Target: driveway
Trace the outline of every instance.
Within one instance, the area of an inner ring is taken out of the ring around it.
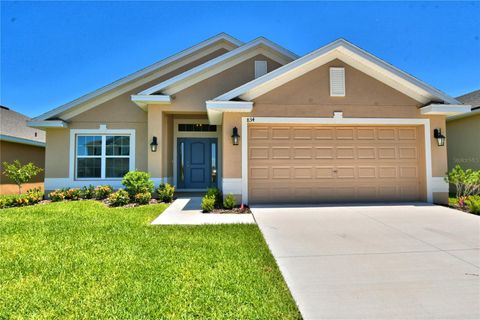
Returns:
[[[265,206],[252,207],[254,216],[305,319],[457,319],[480,319],[480,221],[479,217],[443,207],[423,204],[397,205],[296,207],[283,206],[279,207]]]

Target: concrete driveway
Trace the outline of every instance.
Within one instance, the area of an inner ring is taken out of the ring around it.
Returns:
[[[476,216],[443,207],[419,204],[399,205],[296,207],[252,207],[253,214],[305,319],[480,319],[480,218]]]

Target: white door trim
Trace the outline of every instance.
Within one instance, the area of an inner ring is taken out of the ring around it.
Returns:
[[[217,132],[182,132],[178,131],[178,124],[210,124],[208,119],[180,119],[175,118],[173,121],[173,161],[172,165],[173,167],[173,179],[172,183],[175,187],[177,191],[203,191],[205,190],[193,189],[178,189],[177,179],[178,175],[177,170],[177,138],[217,138],[217,157],[218,167],[217,178],[217,182],[221,181],[222,173],[222,145],[221,140],[222,126],[217,125]],[[217,186],[222,186],[219,182]]]
[[[248,204],[248,123],[273,124],[313,124],[317,125],[321,124],[330,125],[334,124],[343,125],[423,125],[425,133],[425,148],[426,176],[427,202],[433,203],[433,191],[432,186],[436,177],[432,177],[431,141],[430,124],[430,119],[406,118],[345,118],[341,117],[333,118],[295,118],[273,117],[242,117],[242,202]]]

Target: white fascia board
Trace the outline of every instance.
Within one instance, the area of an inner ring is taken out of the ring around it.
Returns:
[[[138,94],[147,95],[159,92],[172,95],[188,87],[223,71],[258,54],[263,54],[275,61],[282,64],[286,64],[293,60],[298,58],[298,56],[265,38],[260,37],[244,45],[185,72],[147,89]],[[253,51],[264,47],[266,50]],[[244,53],[251,51],[250,56]]]
[[[224,43],[223,47],[232,49],[243,45],[243,42],[225,33],[221,33],[169,57],[166,58],[138,71],[111,83],[101,88],[68,103],[53,109],[34,118],[35,121],[45,120],[59,115],[69,110],[115,90],[121,86],[125,86],[131,82],[137,80],[142,82],[142,84],[151,81],[150,76],[151,74],[159,71],[160,69],[181,59],[189,56],[200,50],[216,43]],[[118,94],[107,98],[110,99],[132,89],[132,88],[128,86]],[[186,64],[192,61],[186,60],[185,63]],[[76,115],[74,112],[70,117]],[[205,54],[209,54],[211,52],[205,52]],[[173,70],[165,70],[169,72]],[[217,50],[219,48],[213,48]]]
[[[35,146],[40,147],[45,147],[45,142],[42,142],[28,139],[16,137],[0,134],[0,141],[4,141],[9,142],[22,144]]]
[[[147,105],[150,104],[171,104],[171,97],[168,95],[131,95],[131,100],[135,103],[141,108],[146,111],[147,109]]]
[[[210,123],[216,125],[221,125],[223,121],[223,112],[235,112],[242,113],[251,112],[253,109],[253,102],[235,101],[213,101],[209,100],[211,101],[206,101],[208,118]]]
[[[453,104],[459,104],[460,102],[453,98],[419,80],[361,49],[343,39],[339,39],[265,75],[228,92],[214,99],[215,100],[230,100],[234,98],[239,97],[244,100],[251,100],[279,86],[337,58],[348,59],[347,63],[352,64],[352,61],[357,61],[357,67],[363,65],[365,66],[362,71],[375,67],[376,78],[390,85],[394,85],[397,88],[404,86],[406,89],[402,91],[418,101],[426,103],[432,100],[441,100]]]
[[[472,110],[470,105],[465,105],[461,104],[459,105],[431,104],[421,108],[420,109],[421,114],[426,115],[445,115],[450,116],[463,114],[468,113]]]
[[[66,128],[68,127],[68,123],[62,120],[47,120],[37,121],[33,120],[27,122],[27,126],[35,128]]]
[[[459,114],[447,116],[447,122],[448,122],[464,118],[472,116],[479,114],[480,114],[480,108],[474,108],[476,109],[472,109],[470,112]]]

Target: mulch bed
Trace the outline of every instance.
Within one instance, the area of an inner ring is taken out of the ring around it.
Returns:
[[[215,209],[211,212],[204,212],[204,214],[248,214],[252,213],[249,207],[245,206],[243,209],[239,208],[227,209]]]

